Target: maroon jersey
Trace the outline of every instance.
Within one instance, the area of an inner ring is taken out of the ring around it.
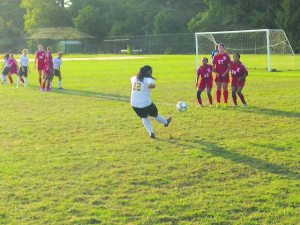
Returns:
[[[52,73],[53,69],[53,60],[51,52],[48,52],[45,57],[44,64],[44,69],[47,74],[50,73]]]
[[[17,62],[15,59],[9,59],[10,69],[10,73],[13,74],[17,74],[18,73],[18,69]]]
[[[220,53],[216,55],[215,56],[213,60],[213,63],[216,67],[216,74],[217,72],[220,76],[221,75],[226,72],[226,71],[228,68],[228,64],[232,63],[231,62],[230,56],[226,53],[222,54],[224,53]]]
[[[231,62],[231,72],[232,80],[236,80],[241,77],[245,75],[248,75],[248,72],[246,68],[241,62],[237,63]],[[243,81],[245,80],[244,78]]]
[[[205,66],[201,66],[198,68],[197,75],[198,77],[201,76],[201,82],[209,83],[213,81],[212,73],[213,69],[212,65],[208,64]]]
[[[38,65],[38,69],[40,70],[44,68],[44,63],[46,55],[46,52],[42,50],[43,51],[37,51],[35,55]]]

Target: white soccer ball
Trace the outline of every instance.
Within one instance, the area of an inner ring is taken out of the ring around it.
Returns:
[[[177,109],[181,112],[183,112],[187,110],[188,108],[188,104],[184,101],[179,101],[176,106]]]

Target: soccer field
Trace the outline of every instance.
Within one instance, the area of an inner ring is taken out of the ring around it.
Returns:
[[[29,87],[16,89],[14,85],[3,85],[0,89],[1,112],[0,135],[0,224],[179,224],[212,224],[216,225],[235,224],[299,224],[300,198],[300,71],[271,73],[264,70],[250,70],[244,92],[249,107],[235,109],[230,96],[229,108],[209,108],[206,93],[201,94],[206,108],[199,107],[196,99],[195,78],[195,56],[147,56],[138,59],[64,61],[62,68],[64,91],[57,90],[57,78],[53,79],[53,92],[40,92],[38,85],[38,76],[31,63],[29,78]],[[167,129],[152,120],[158,139],[151,140],[141,122],[130,106],[129,101],[131,88],[130,79],[145,64],[152,65],[157,84],[152,94],[153,100],[162,115],[173,115],[173,122]],[[181,113],[176,110],[176,102],[183,100],[189,104],[188,111]],[[215,85],[212,96],[215,104]]]

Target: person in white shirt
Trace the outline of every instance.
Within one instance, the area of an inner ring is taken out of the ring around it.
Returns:
[[[57,76],[59,80],[58,85],[58,89],[63,89],[62,84],[61,66],[62,64],[62,57],[63,53],[62,52],[58,52],[58,57],[55,57],[53,60],[53,66],[54,72],[54,76]],[[51,85],[52,87],[52,82],[53,78],[52,76]]]
[[[166,127],[168,127],[172,120],[172,116],[166,119],[162,116],[158,114],[157,108],[151,99],[151,89],[154,89],[156,87],[155,80],[152,76],[152,70],[151,66],[145,65],[147,66],[142,67],[137,75],[131,78],[132,89],[131,94],[131,105],[133,109],[140,118],[142,118],[142,121],[150,136],[150,138],[155,139],[155,134],[149,116],[154,117],[157,122],[162,123]]]
[[[26,87],[28,84],[28,79],[29,65],[28,51],[27,49],[23,49],[22,52],[22,56],[20,58],[20,67],[16,86],[18,89],[18,87],[20,83],[20,79],[21,81],[24,76],[24,86]]]
[[[10,65],[9,60],[10,54],[6,53],[4,57],[4,59],[3,64],[1,69],[2,73],[2,84],[5,84],[6,82],[6,76],[9,75],[10,71]]]

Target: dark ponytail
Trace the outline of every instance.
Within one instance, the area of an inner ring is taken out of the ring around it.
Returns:
[[[148,65],[144,65],[146,66],[141,67],[139,73],[137,75],[137,79],[141,82],[143,82],[144,78],[147,77],[154,79],[156,79],[152,77],[152,74],[149,74],[149,71],[152,71],[152,67]]]

